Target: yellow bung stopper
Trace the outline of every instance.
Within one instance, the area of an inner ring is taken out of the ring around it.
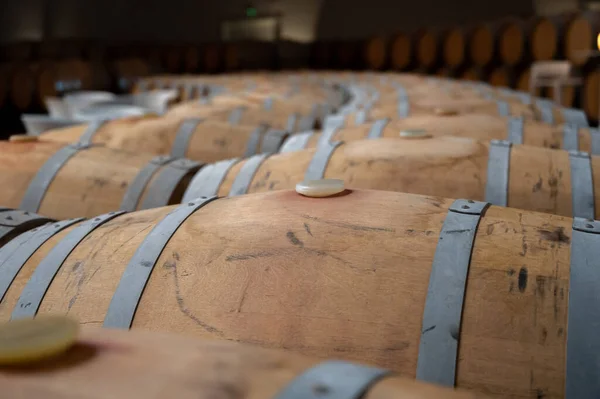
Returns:
[[[301,182],[296,185],[296,192],[302,195],[309,197],[315,197],[315,198],[331,196],[342,192],[345,190],[344,181],[337,179],[323,179],[319,180],[309,180]]]
[[[66,351],[76,342],[79,330],[78,322],[69,318],[61,316],[40,316],[32,319],[21,319],[0,324],[0,366],[19,365],[40,361],[57,355]]]

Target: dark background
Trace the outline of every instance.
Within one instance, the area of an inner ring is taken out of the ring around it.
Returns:
[[[0,42],[73,38],[81,39],[136,40],[163,42],[208,42],[220,40],[220,24],[225,20],[244,16],[248,2],[240,0],[213,0],[209,1],[159,0],[3,0],[0,4]],[[410,30],[425,26],[445,26],[485,21],[512,15],[531,15],[534,11],[534,3],[530,0],[296,0],[259,1],[251,2],[260,14],[279,13],[282,17],[282,39],[304,42],[325,39],[349,39],[364,38],[372,35],[393,33],[400,30]]]

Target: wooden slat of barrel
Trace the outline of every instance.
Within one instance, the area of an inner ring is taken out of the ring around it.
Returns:
[[[595,11],[584,11],[570,19],[566,26],[564,41],[564,54],[566,59],[576,66],[581,66],[587,63],[588,59],[585,54],[579,54],[583,51],[598,50],[597,41],[597,37],[600,32],[600,14]]]
[[[78,217],[91,217],[108,212],[118,210],[129,187],[142,168],[146,166],[154,156],[140,152],[126,152],[98,146],[80,152],[68,160],[55,176],[43,197],[38,213],[60,220]],[[0,181],[5,187],[0,193],[0,203],[6,206],[18,208],[32,180],[48,159],[66,145],[62,143],[45,141],[21,142],[0,141]],[[169,204],[179,203],[191,177],[187,175],[182,178],[169,200]],[[160,173],[156,173],[142,192],[138,204],[138,209],[147,195],[147,190]]]
[[[379,70],[383,69],[386,64],[387,58],[387,52],[386,54],[387,45],[386,38],[381,36],[373,37],[366,41],[364,49],[364,57],[365,63],[367,68],[373,70]]]
[[[470,198],[481,201],[485,200],[489,151],[489,142],[449,136],[402,138],[398,137],[373,140],[348,141],[335,149],[324,172],[325,178],[335,178],[344,180],[349,188],[383,190],[446,197]],[[572,216],[572,198],[569,156],[567,151],[527,146],[514,145],[511,150],[509,172],[508,207],[568,216]],[[315,153],[315,148],[295,152],[278,154],[270,157],[261,164],[248,188],[248,194],[294,188],[297,182],[302,181],[308,166]],[[225,196],[230,192],[233,182],[246,162],[241,160],[231,168],[220,185],[218,195]],[[595,193],[600,189],[600,176],[595,176],[594,181]],[[600,217],[600,196],[596,197],[596,217]],[[600,165],[600,158],[594,157],[593,166]]]
[[[599,112],[599,108],[600,104],[599,100],[600,80],[600,73],[595,70],[587,74],[584,81],[583,92],[582,104],[585,111],[589,118],[596,120],[600,117]]]
[[[417,62],[419,66],[426,69],[430,69],[434,67],[440,58],[441,46],[438,32],[432,29],[423,28],[416,35],[416,52]]]
[[[208,399],[217,396],[225,399],[237,395],[249,399],[264,399],[275,398],[299,376],[308,370],[321,364],[321,360],[290,353],[234,343],[195,339],[183,335],[141,331],[122,331],[106,329],[84,328],[74,346],[63,354],[43,362],[31,364],[26,368],[7,368],[0,372],[4,395],[8,397],[19,397],[23,399],[46,398],[66,398],[76,396],[81,399],[91,399],[97,397],[100,391],[104,397],[115,399],[142,399],[166,397]],[[439,399],[475,399],[481,396],[462,390],[454,390],[426,384],[394,375],[390,375],[373,383],[360,398],[365,399]]]
[[[424,130],[429,134],[435,136],[448,136],[467,137],[482,140],[490,140],[495,139],[508,140],[508,119],[497,115],[479,114],[457,114],[459,115],[436,116],[423,115],[394,120],[393,122],[386,125],[383,131],[383,137],[398,137],[400,130]],[[523,139],[525,145],[558,149],[563,148],[563,131],[562,126],[545,124],[531,120],[525,120]],[[373,122],[355,126],[338,129],[332,137],[331,141],[340,141],[361,140],[366,138]],[[586,129],[579,129],[579,151],[591,152],[591,139],[589,133]],[[307,147],[312,148],[317,145],[319,135],[315,134],[308,142]]]
[[[390,49],[391,59],[392,68],[396,70],[404,70],[410,66],[412,62],[413,48],[413,44],[410,35],[403,33],[397,33],[392,40]]]
[[[488,81],[492,86],[499,87],[504,87],[506,88],[515,87],[516,84],[515,71],[508,67],[504,66],[493,69],[488,77]]]
[[[239,196],[209,203],[187,218],[165,247],[146,285],[131,328],[179,332],[206,338],[235,341],[317,356],[364,362],[395,370],[403,375],[414,378],[422,326],[422,317],[433,259],[440,231],[452,200],[380,191],[351,190],[330,198],[308,198],[289,191]],[[490,207],[481,219],[474,242],[458,341],[456,386],[501,397],[527,397],[533,391],[549,397],[560,397],[564,390],[571,219],[509,208]],[[101,325],[125,267],[148,233],[173,208],[167,207],[125,215],[107,222],[89,234],[66,258],[41,302],[39,314],[68,314],[91,326]],[[7,320],[32,272],[47,253],[71,230],[66,230],[49,239],[25,264],[4,297],[0,318]],[[523,250],[536,255],[524,258]],[[566,295],[551,296],[555,290]]]
[[[182,56],[181,49],[177,46],[168,46],[164,51],[164,66],[166,71],[173,74],[180,73],[182,69]]]
[[[239,50],[237,45],[233,43],[227,43],[224,48],[224,65],[225,71],[237,71],[240,67],[240,63]]]
[[[183,120],[171,118],[141,117],[135,117],[109,121],[99,129],[93,138],[93,142],[112,148],[132,152],[159,155],[170,154],[173,144]],[[258,126],[232,125],[225,123],[207,121],[198,124],[189,142],[185,156],[190,159],[202,162],[213,162],[234,157],[243,156],[245,152],[252,134]],[[79,125],[73,127],[51,130],[40,136],[40,140],[67,143],[77,142],[88,125]],[[258,150],[262,149],[259,144]]]
[[[467,42],[464,31],[461,27],[454,27],[447,30],[444,36],[443,43],[443,58],[445,63],[448,67],[455,68],[459,67],[464,64],[466,57],[466,50]]]

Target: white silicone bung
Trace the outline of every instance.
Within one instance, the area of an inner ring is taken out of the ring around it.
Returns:
[[[400,137],[409,138],[421,138],[430,137],[425,130],[421,129],[413,129],[411,130],[404,130],[400,131]]]
[[[301,182],[296,185],[296,192],[305,196],[318,198],[331,196],[342,192],[345,190],[344,181],[339,179],[322,179],[318,180],[308,180]]]

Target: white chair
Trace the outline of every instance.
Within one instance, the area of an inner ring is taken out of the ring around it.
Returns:
[[[557,104],[562,105],[562,91],[563,87],[571,87],[583,85],[583,78],[573,75],[573,66],[568,60],[560,61],[541,61],[533,63],[531,70],[529,86],[530,96],[535,97],[535,91],[537,88],[550,87],[554,88],[554,100]]]

